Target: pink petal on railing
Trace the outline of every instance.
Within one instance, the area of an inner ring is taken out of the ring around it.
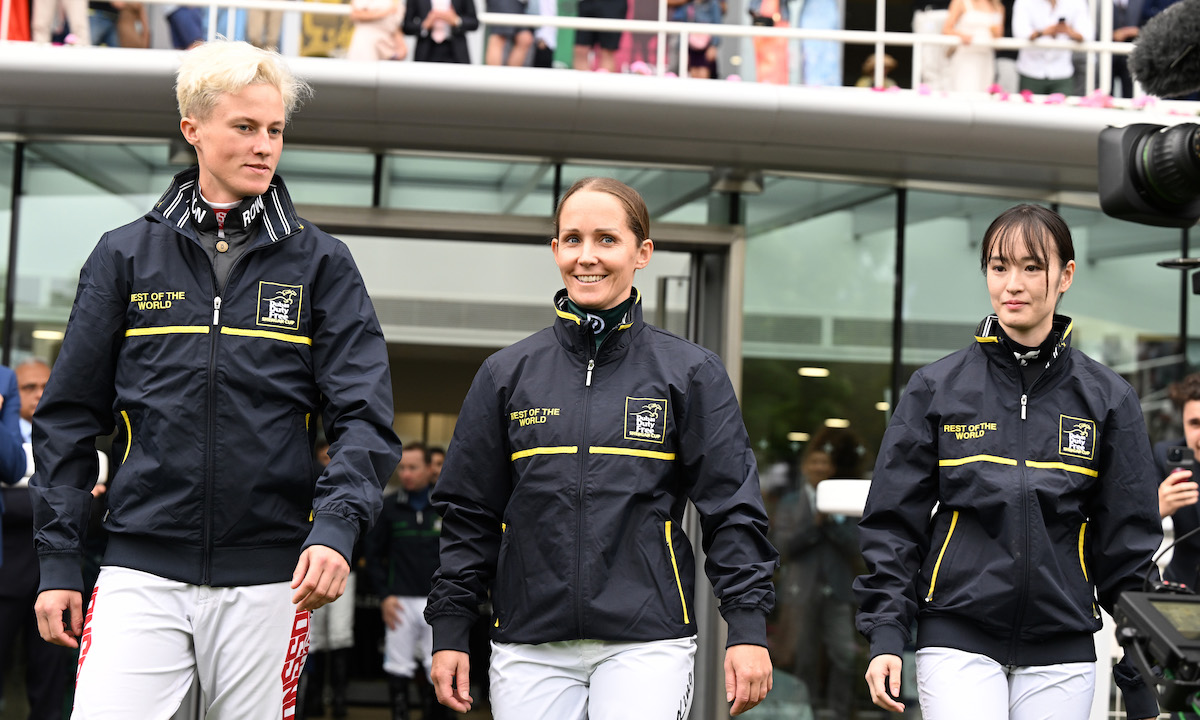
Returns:
[[[735,82],[740,82],[743,80],[741,76],[737,74],[731,74],[726,77],[726,81]]]
[[[931,95],[931,89],[929,85],[925,83],[920,83],[917,88],[918,95]]]
[[[1064,93],[1053,93],[1045,97],[1044,104],[1054,105],[1063,104],[1065,103],[1066,97]]]

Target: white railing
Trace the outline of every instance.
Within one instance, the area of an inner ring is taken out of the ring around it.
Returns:
[[[831,41],[855,45],[873,45],[876,51],[874,85],[881,88],[884,83],[884,46],[912,47],[912,87],[917,89],[922,77],[922,49],[926,47],[951,47],[963,44],[959,36],[887,31],[834,30],[730,24],[712,24],[655,20],[614,20],[593,18],[480,12],[477,17],[483,25],[528,27],[539,26],[591,30],[658,34],[656,72],[660,76],[667,72],[666,51],[666,36],[678,36],[680,75],[686,74],[688,38],[691,33],[703,33],[718,37],[783,38],[790,40],[810,40]],[[218,26],[219,8],[267,10],[293,13],[349,16],[349,4],[297,0],[139,0],[144,3],[208,7],[210,40],[218,34],[233,36],[235,19],[231,15],[223,32]],[[1111,56],[1128,55],[1134,47],[1132,43],[1041,39],[1035,45],[1039,48],[1059,48],[1088,53],[1086,92],[1111,86]],[[989,40],[975,40],[973,44],[998,49],[1020,49],[1035,46],[1029,39],[997,38]],[[1101,2],[1101,36],[1111,37],[1111,3]],[[0,9],[0,42],[7,42],[10,4],[5,2]],[[884,0],[877,0],[876,28],[882,28]],[[667,17],[666,0],[659,0],[659,17]]]

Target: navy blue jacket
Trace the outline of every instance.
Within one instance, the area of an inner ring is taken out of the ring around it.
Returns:
[[[988,656],[1004,665],[1031,666],[1095,660],[1093,635],[1102,625],[1097,604],[1111,613],[1122,591],[1141,590],[1153,555],[1162,542],[1154,467],[1139,400],[1127,381],[1070,346],[1070,318],[1055,316],[1055,356],[1029,388],[1025,387],[1017,361],[998,335],[998,324],[992,315],[981,324],[976,343],[915,372],[884,436],[860,530],[866,573],[854,582],[859,604],[857,627],[871,642],[871,656],[901,653],[915,619],[918,647],[949,647]],[[1158,715],[1154,696],[1126,660],[1113,669],[1132,719]]]
[[[133,568],[183,582],[216,586],[249,585],[290,580],[301,549],[319,543],[350,557],[354,543],[379,512],[383,482],[398,463],[400,447],[392,428],[392,397],[386,345],[359,273],[345,245],[298,218],[279,176],[265,195],[258,236],[233,266],[223,288],[218,288],[212,267],[188,217],[197,171],[193,168],[179,175],[151,212],[135,222],[105,234],[85,264],[60,354],[35,415],[33,438],[37,471],[31,483],[43,589],[81,589],[79,557],[96,470],[95,437],[117,430],[113,456],[120,464],[110,486],[105,526],[110,535],[104,564]],[[317,412],[322,412],[332,461],[318,477],[312,454]]]
[[[425,505],[419,510],[413,507],[410,494],[402,489],[384,498],[383,508],[376,525],[367,535],[364,550],[368,575],[375,593],[381,598],[393,595],[403,597],[426,597],[430,592],[433,575],[438,566],[440,532],[442,521],[428,501],[428,492],[425,493]]]
[[[714,353],[643,322],[638,301],[596,351],[592,333],[567,307],[565,290],[556,297],[557,324],[491,356],[479,370],[463,405],[432,499],[443,517],[441,561],[425,616],[434,629],[434,648],[467,651],[467,631],[490,590],[493,607],[492,638],[500,642],[535,643],[584,639],[636,642],[694,636],[694,558],[680,522],[689,498],[699,511],[708,574],[729,625],[729,644],[766,644],[765,617],[774,605],[773,573],[778,557],[766,538],[767,521],[759,489],[756,464],[728,375]]]
[[[15,484],[24,476],[26,469],[26,456],[22,441],[22,436],[19,425],[20,409],[20,398],[14,371],[5,366],[0,366],[0,393],[3,403],[0,407],[0,483]],[[2,496],[0,496],[0,519],[3,515],[4,507]],[[0,541],[0,565],[3,561],[3,543]]]

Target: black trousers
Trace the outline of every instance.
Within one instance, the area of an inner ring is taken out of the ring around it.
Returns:
[[[19,598],[0,598],[0,655],[5,663],[0,678],[8,675],[14,665],[17,639],[23,636],[25,645],[26,692],[30,708],[29,720],[62,720],[64,700],[73,678],[74,653],[70,649],[45,642],[39,635],[33,608],[34,597]],[[9,697],[9,706],[14,701]]]

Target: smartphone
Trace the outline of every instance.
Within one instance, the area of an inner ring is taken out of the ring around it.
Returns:
[[[1059,17],[1057,22],[1061,25],[1066,23],[1066,18],[1064,17]]]
[[[1182,446],[1172,446],[1167,449],[1166,467],[1169,475],[1179,470],[1189,470],[1195,472],[1195,460],[1193,450],[1190,448]],[[1200,480],[1200,478],[1194,478],[1193,479]]]

